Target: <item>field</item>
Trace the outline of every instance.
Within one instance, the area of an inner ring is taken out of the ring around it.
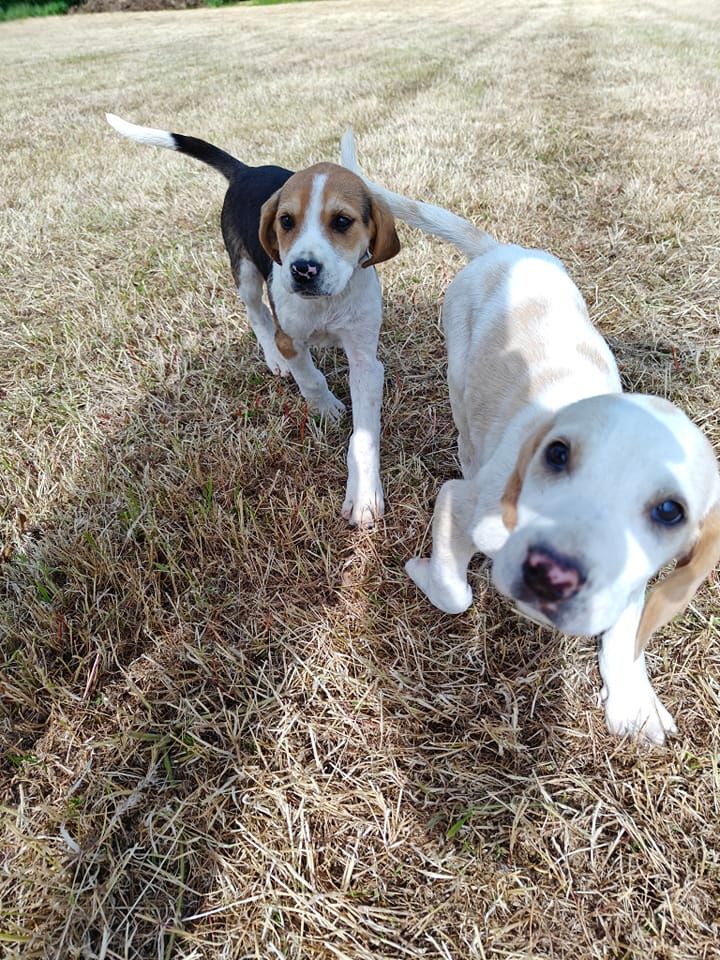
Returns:
[[[339,136],[352,123],[365,169],[388,186],[461,212],[502,239],[548,248],[564,260],[618,358],[626,388],[661,394],[681,404],[719,448],[720,11],[714,3],[625,0],[330,1],[319,4],[57,18],[0,24],[3,162],[0,166],[0,732],[0,955],[10,958],[209,960],[466,960],[710,960],[720,957],[720,588],[712,577],[687,611],[651,642],[649,673],[681,730],[664,749],[611,738],[604,727],[594,640],[562,637],[521,620],[490,589],[486,562],[473,561],[473,608],[458,618],[442,615],[420,597],[401,566],[426,547],[433,500],[442,481],[458,473],[438,314],[444,289],[463,261],[450,247],[401,227],[402,253],[380,269],[387,307],[380,352],[386,369],[382,448],[387,517],[373,532],[353,532],[340,518],[349,422],[327,426],[308,419],[296,387],[267,373],[235,293],[217,225],[225,181],[193,160],[123,141],[104,122],[104,111],[210,139],[246,160],[298,167],[338,156]],[[337,393],[347,399],[346,360],[330,350],[319,359]]]

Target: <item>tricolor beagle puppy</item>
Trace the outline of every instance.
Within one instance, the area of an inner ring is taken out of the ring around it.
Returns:
[[[221,225],[231,267],[252,328],[262,348],[269,369],[278,375],[292,374],[311,411],[334,420],[344,412],[344,405],[332,394],[322,373],[314,366],[308,347],[312,344],[341,344],[348,358],[353,425],[348,452],[348,482],[341,515],[353,525],[368,526],[383,515],[384,503],[379,470],[379,439],[384,369],[376,354],[382,315],[381,291],[374,265],[396,256],[400,247],[392,216],[384,202],[374,197],[358,176],[332,163],[320,163],[296,173],[277,166],[250,167],[218,148],[199,139],[133,124],[109,113],[106,119],[118,132],[139,142],[180,151],[211,165],[225,176],[229,183],[222,210]],[[263,301],[263,282],[267,283],[270,312]]]
[[[604,683],[602,695],[609,729],[616,734],[639,733],[656,744],[677,728],[648,681],[643,650],[651,634],[685,608],[720,556],[720,478],[712,445],[678,408],[658,397],[622,393],[617,366],[603,338],[591,324],[581,294],[557,259],[545,252],[500,243],[448,211],[394,194],[368,182],[373,194],[383,197],[396,217],[453,243],[471,260],[449,285],[442,310],[448,353],[448,382],[463,478],[443,484],[434,507],[432,556],[409,560],[405,570],[435,606],[449,613],[460,613],[472,603],[466,567],[478,550],[493,559],[492,581],[528,618],[575,635],[601,635],[599,666]],[[677,567],[645,598],[647,581],[674,559]],[[343,163],[358,172],[351,132],[343,140]]]

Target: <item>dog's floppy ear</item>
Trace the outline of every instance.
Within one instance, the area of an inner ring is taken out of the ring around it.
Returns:
[[[280,193],[280,189],[267,199],[261,209],[261,213],[259,229],[259,239],[262,246],[266,252],[276,263],[281,264],[277,234],[275,227],[275,221],[279,204]]]
[[[383,200],[373,194],[370,198],[370,224],[371,237],[370,246],[370,258],[361,263],[363,267],[369,267],[377,263],[386,261],[397,255],[400,250],[400,242],[396,232],[394,219],[389,207]]]
[[[689,554],[679,560],[674,570],[654,588],[646,602],[637,631],[635,646],[635,658],[643,651],[653,633],[666,624],[678,613],[685,609],[703,582],[720,558],[720,506],[716,505],[708,513],[701,525],[698,537]]]
[[[502,519],[505,526],[509,531],[513,530],[517,523],[517,505],[527,468],[543,439],[550,428],[552,421],[547,420],[533,433],[525,440],[520,449],[515,467],[511,473],[500,501]]]

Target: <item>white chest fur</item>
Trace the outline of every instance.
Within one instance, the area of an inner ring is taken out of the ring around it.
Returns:
[[[344,289],[334,296],[306,297],[287,289],[280,267],[275,266],[269,284],[279,325],[283,332],[296,343],[320,344],[337,343],[342,339],[341,334],[350,328],[366,328],[368,335],[379,330],[381,319],[381,293],[379,281],[374,268],[356,269]]]

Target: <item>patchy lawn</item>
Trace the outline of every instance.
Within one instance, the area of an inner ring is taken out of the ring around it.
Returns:
[[[267,374],[234,293],[218,226],[224,180],[195,161],[121,140],[104,122],[104,111],[207,138],[247,160],[296,166],[337,157],[340,133],[352,122],[366,171],[396,189],[452,207],[505,239],[546,247],[564,259],[620,362],[626,385],[678,401],[718,445],[720,13],[711,2],[366,1],[21,21],[0,25],[3,163],[0,167],[0,736],[2,740],[0,938],[8,957],[311,960],[558,958],[712,960],[720,937],[720,664],[718,580],[712,578],[687,612],[651,642],[650,671],[681,732],[665,749],[649,750],[607,736],[592,641],[562,637],[521,620],[490,589],[482,558],[473,565],[474,606],[459,618],[442,615],[421,598],[402,570],[403,561],[426,545],[433,498],[456,464],[438,317],[442,292],[462,261],[449,247],[402,228],[403,253],[381,269],[387,306],[381,348],[386,374],[382,455],[388,517],[377,531],[354,533],[340,519],[348,425],[307,424],[297,388]],[[346,361],[330,351],[320,360],[334,388],[347,398]]]

